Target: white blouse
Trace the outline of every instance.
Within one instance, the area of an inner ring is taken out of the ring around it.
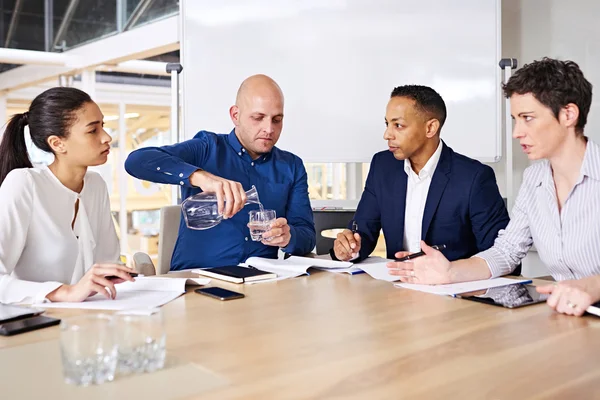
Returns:
[[[46,301],[45,296],[63,284],[75,284],[96,263],[108,262],[113,263],[119,261],[119,243],[111,216],[109,198],[105,183],[99,174],[89,171],[85,174],[83,190],[79,194],[65,187],[47,167],[17,169],[10,172],[0,187],[0,303],[38,303]],[[76,201],[80,200],[76,219],[72,228]]]

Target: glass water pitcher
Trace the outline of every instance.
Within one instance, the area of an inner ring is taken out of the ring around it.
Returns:
[[[196,230],[203,230],[211,228],[219,224],[222,220],[222,214],[218,214],[218,204],[216,194],[202,192],[191,196],[184,200],[181,205],[185,222],[188,228]],[[253,185],[250,190],[246,191],[247,199],[245,205],[253,204],[257,204],[262,208],[256,188]]]

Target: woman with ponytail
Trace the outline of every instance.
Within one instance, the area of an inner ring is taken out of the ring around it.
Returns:
[[[111,138],[103,128],[103,116],[99,108],[86,93],[74,88],[60,88],[48,89],[34,99],[27,112],[13,116],[7,125],[0,144],[0,303],[38,303],[46,301],[82,301],[94,293],[100,293],[109,298],[116,297],[115,284],[127,280],[133,280],[129,274],[132,270],[119,264],[119,243],[111,216],[109,198],[105,183],[97,173],[88,171],[88,167],[104,164],[109,154]],[[29,158],[25,141],[25,126],[28,126],[33,145],[54,155],[53,164],[35,169]],[[107,276],[118,276],[110,281]]]

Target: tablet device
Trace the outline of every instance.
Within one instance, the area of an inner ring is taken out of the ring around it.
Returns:
[[[509,308],[516,308],[545,302],[550,295],[545,294],[541,294],[536,291],[535,286],[528,284],[517,283],[504,286],[496,287],[478,291],[459,294],[455,296],[467,300],[475,301],[487,304]]]
[[[45,311],[43,310],[29,307],[19,306],[0,304],[0,323],[4,323],[24,318],[35,316],[43,313]]]

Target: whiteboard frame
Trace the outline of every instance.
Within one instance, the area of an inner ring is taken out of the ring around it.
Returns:
[[[502,160],[505,153],[505,149],[503,145],[512,145],[512,142],[504,143],[505,129],[503,129],[503,97],[501,88],[502,80],[502,71],[498,64],[496,72],[496,86],[497,90],[496,109],[496,124],[497,138],[496,143],[497,155],[494,157],[480,157],[474,158],[483,163],[498,163]],[[496,12],[496,58],[499,63],[502,56],[502,0],[495,0]],[[185,39],[185,2],[194,0],[179,0],[179,27],[180,49],[180,61],[181,65],[185,65],[185,55],[183,43]],[[185,137],[186,117],[185,96],[181,95],[181,124],[180,128],[184,133],[178,137]],[[184,69],[182,76],[182,90],[187,87],[186,82],[186,74]],[[342,163],[348,163],[343,161],[335,161]],[[330,161],[321,161],[324,162],[332,162]]]

